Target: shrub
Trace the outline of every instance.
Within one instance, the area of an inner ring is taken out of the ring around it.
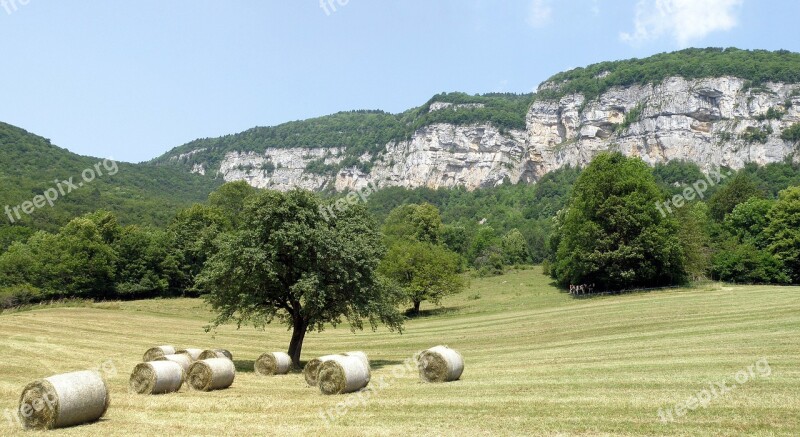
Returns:
[[[504,273],[504,259],[502,251],[499,247],[493,246],[484,250],[474,261],[474,265],[477,270],[478,275],[482,277],[500,275]]]
[[[790,279],[782,262],[767,251],[760,250],[749,244],[738,244],[728,250],[722,250],[714,257],[712,270],[716,279],[729,282],[752,284],[758,283],[771,284],[789,284]]]
[[[627,129],[634,123],[640,121],[644,110],[644,104],[640,103],[633,108],[627,113],[625,115],[623,122],[619,125],[615,129],[617,133],[622,133]]]
[[[21,284],[12,286],[0,288],[0,308],[7,309],[39,302],[43,299],[43,293],[38,289],[28,284]]]
[[[757,142],[763,144],[767,142],[768,138],[773,132],[772,126],[763,126],[759,128],[752,127],[748,127],[744,133],[742,134],[740,138],[749,144]]]
[[[782,118],[785,114],[785,112],[780,110],[773,107],[770,107],[765,114],[756,116],[756,120],[762,121],[769,120],[778,120]]]
[[[796,123],[791,126],[783,130],[781,134],[781,139],[785,141],[795,142],[795,143],[800,141],[800,123]]]

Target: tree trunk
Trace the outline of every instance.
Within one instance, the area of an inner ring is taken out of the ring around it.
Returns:
[[[420,311],[421,301],[414,301],[413,304],[414,304],[414,308],[413,313],[417,315],[421,312]]]
[[[292,360],[293,364],[297,369],[301,369],[300,360],[304,338],[309,324],[301,317],[297,316],[294,319],[292,336],[289,348],[288,353]]]

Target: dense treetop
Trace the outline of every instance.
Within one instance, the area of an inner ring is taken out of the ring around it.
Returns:
[[[660,82],[669,77],[678,76],[690,79],[712,77],[731,76],[749,80],[753,86],[769,82],[800,83],[800,54],[782,50],[773,52],[764,50],[742,50],[734,48],[714,48],[696,49],[692,48],[675,52],[658,54],[647,58],[604,62],[556,74],[544,83],[557,86],[553,89],[543,89],[537,93],[537,98],[556,99],[568,94],[583,93],[589,100],[616,86],[641,85]]]

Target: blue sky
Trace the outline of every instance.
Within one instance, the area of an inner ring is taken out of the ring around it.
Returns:
[[[0,0],[0,43],[3,47],[0,74],[0,119],[51,139],[53,143],[81,154],[133,162],[148,160],[195,138],[235,133],[258,125],[271,125],[352,109],[379,109],[397,112],[422,104],[439,91],[490,92],[528,92],[556,72],[600,61],[639,57],[690,46],[800,50],[800,2],[793,0],[519,0],[503,1],[477,0],[247,0],[98,1]]]

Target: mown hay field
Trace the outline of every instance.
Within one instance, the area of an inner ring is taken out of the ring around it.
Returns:
[[[9,418],[25,385],[33,380],[67,371],[98,368],[106,375],[111,392],[111,407],[99,423],[45,433],[55,435],[461,435],[675,435],[698,436],[743,435],[800,435],[800,288],[719,285],[576,300],[556,290],[537,268],[485,279],[473,279],[467,292],[445,299],[443,307],[408,322],[402,336],[382,329],[355,333],[344,327],[311,334],[306,338],[302,359],[354,350],[367,351],[372,362],[371,392],[327,397],[307,385],[301,373],[262,378],[253,371],[253,361],[263,353],[287,349],[289,334],[283,326],[270,326],[264,332],[250,328],[223,327],[213,335],[203,331],[211,316],[201,299],[186,299],[94,304],[86,307],[46,307],[29,311],[0,314],[0,336],[5,354],[0,361],[0,435],[14,435],[22,432]],[[183,389],[177,394],[145,396],[128,393],[128,376],[148,348],[164,344],[186,347],[230,349],[238,371],[232,388],[203,394]],[[405,363],[414,353],[442,343],[460,351],[467,365],[460,382],[424,385]],[[665,424],[657,414],[700,393],[712,384],[725,384],[729,391]],[[736,373],[743,370],[749,374],[746,383],[736,384]]]

